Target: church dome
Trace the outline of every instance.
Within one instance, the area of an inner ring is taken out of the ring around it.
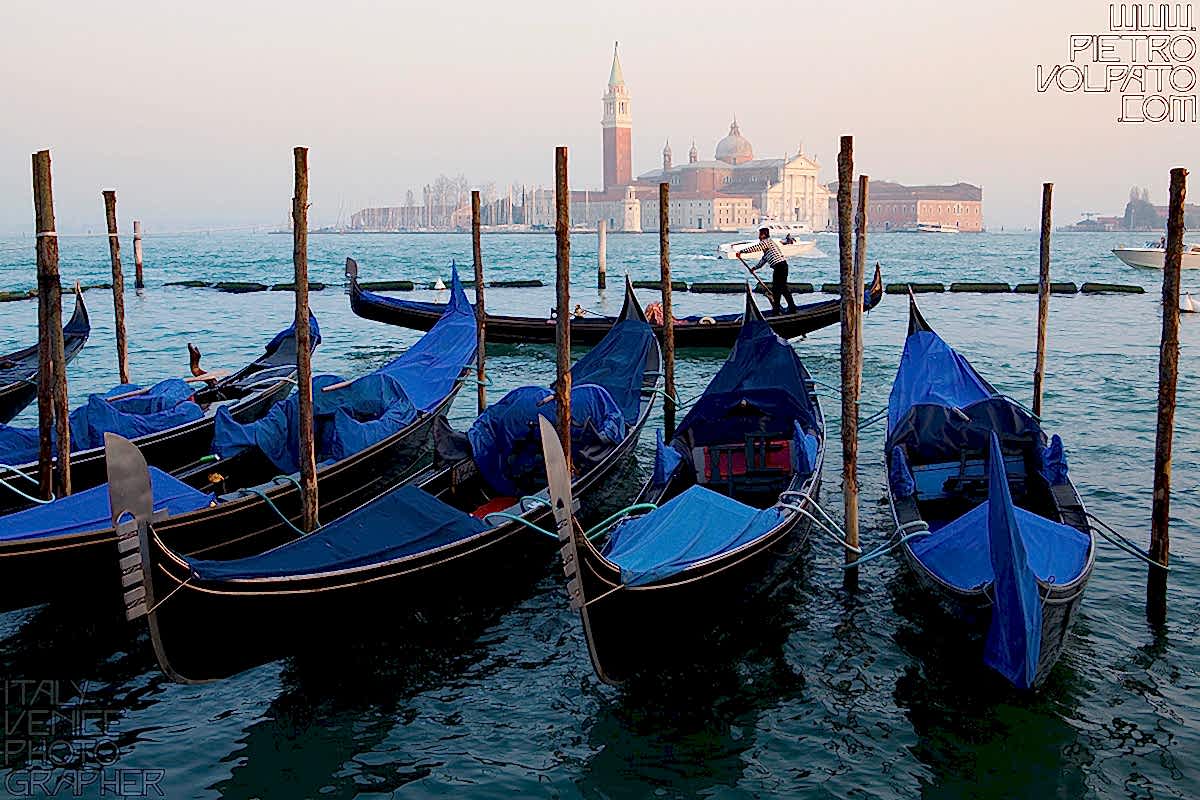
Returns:
[[[747,162],[754,159],[752,146],[749,140],[742,136],[735,118],[731,124],[729,134],[718,143],[715,154],[716,160],[735,165]]]

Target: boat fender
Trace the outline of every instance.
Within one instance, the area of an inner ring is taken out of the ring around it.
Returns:
[[[714,318],[710,316],[705,316],[700,318],[699,324],[704,325],[714,325],[716,322]]]

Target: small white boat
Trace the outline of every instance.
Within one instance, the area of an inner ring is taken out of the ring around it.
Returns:
[[[1146,247],[1118,247],[1113,249],[1112,253],[1130,267],[1163,270],[1165,257],[1165,248],[1153,246]],[[1200,245],[1185,245],[1181,261],[1181,269],[1200,269]]]
[[[816,240],[802,240],[794,239],[791,243],[777,240],[776,242],[785,258],[799,257],[807,254],[816,248]],[[739,251],[757,244],[758,239],[724,243],[717,247],[717,259],[735,259]],[[757,256],[759,254],[755,253],[751,255]]]
[[[799,222],[784,223],[766,217],[758,225],[745,227],[738,229],[738,234],[747,235],[756,235],[761,228],[767,228],[772,238],[781,238],[790,234],[794,236],[812,234],[811,227],[807,223]]]
[[[1197,313],[1200,309],[1198,309],[1190,293],[1191,292],[1186,292],[1180,303],[1180,311],[1183,313]]]
[[[960,232],[959,228],[951,225],[931,223],[919,223],[916,230],[921,233],[932,233],[955,234]]]

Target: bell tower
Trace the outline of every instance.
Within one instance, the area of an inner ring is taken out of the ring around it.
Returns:
[[[624,81],[616,44],[614,42],[614,54],[606,93],[602,99],[603,105],[602,131],[603,141],[603,183],[605,190],[629,184],[632,180],[631,151],[631,130],[632,126],[631,99]]]

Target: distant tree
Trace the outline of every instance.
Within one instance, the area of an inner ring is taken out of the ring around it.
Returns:
[[[412,207],[416,205],[415,194],[411,188],[407,190],[405,200],[405,206]]]

